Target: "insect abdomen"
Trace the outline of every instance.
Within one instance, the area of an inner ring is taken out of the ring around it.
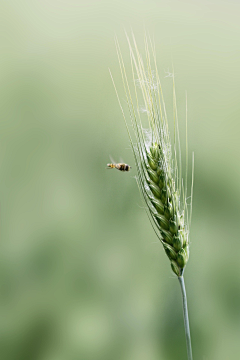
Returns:
[[[117,169],[121,171],[129,171],[130,170],[130,166],[128,164],[120,163],[118,164],[116,164]]]

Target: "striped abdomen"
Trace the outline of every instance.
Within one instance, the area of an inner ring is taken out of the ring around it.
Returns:
[[[129,171],[131,167],[127,164],[121,163],[119,163],[115,165],[116,168],[121,171]]]

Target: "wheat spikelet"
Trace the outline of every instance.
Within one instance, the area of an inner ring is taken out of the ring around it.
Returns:
[[[115,86],[113,82],[126,125],[134,156],[137,170],[137,182],[151,222],[156,234],[160,240],[170,261],[173,272],[180,278],[189,258],[189,230],[191,218],[192,201],[189,212],[187,201],[187,140],[186,144],[186,166],[185,185],[183,185],[181,162],[181,151],[180,147],[174,78],[172,74],[173,85],[174,147],[171,146],[167,115],[156,62],[155,48],[150,38],[145,37],[145,54],[146,58],[145,63],[140,55],[133,33],[132,36],[132,44],[126,34],[130,52],[131,66],[131,79],[128,78],[119,45],[116,39],[116,45],[124,89],[133,131],[132,135]],[[147,116],[148,129],[144,131],[143,122]]]

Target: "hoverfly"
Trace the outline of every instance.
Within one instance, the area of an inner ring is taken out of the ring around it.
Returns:
[[[126,171],[130,171],[131,167],[131,166],[123,162],[121,158],[120,161],[121,161],[120,163],[116,163],[111,157],[110,155],[110,157],[111,163],[108,163],[107,165],[107,169],[114,169],[114,168],[121,171],[126,172]]]
[[[128,164],[122,163],[113,164],[115,163],[109,163],[108,165],[107,163],[107,167],[108,169],[113,168],[111,169],[115,168],[121,171],[130,171],[131,167]]]

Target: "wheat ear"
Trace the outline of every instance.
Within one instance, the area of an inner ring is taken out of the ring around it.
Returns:
[[[192,355],[185,286],[183,276],[184,270],[189,258],[189,230],[191,221],[192,203],[192,188],[190,210],[187,201],[187,179],[188,147],[186,139],[186,165],[185,184],[183,184],[182,173],[182,164],[177,112],[174,75],[169,73],[173,81],[174,147],[171,146],[167,115],[162,89],[158,72],[154,43],[145,34],[145,62],[141,57],[133,33],[131,42],[127,34],[126,35],[130,51],[131,67],[131,80],[128,79],[123,59],[117,39],[115,41],[122,79],[133,131],[132,135],[113,80],[113,82],[129,136],[137,170],[137,182],[149,218],[157,236],[161,242],[171,265],[172,270],[177,276],[180,283],[183,301],[184,320],[187,344],[188,359],[192,360]],[[144,119],[147,123],[147,131],[143,126]],[[186,136],[187,134],[187,120],[186,122]]]

